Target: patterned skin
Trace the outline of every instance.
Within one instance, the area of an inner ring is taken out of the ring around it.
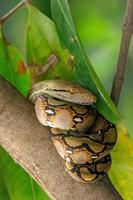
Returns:
[[[34,102],[36,98],[37,97],[46,94],[50,96],[54,97],[63,101],[75,103],[81,105],[90,105],[94,104],[97,100],[97,98],[94,94],[87,90],[83,88],[76,84],[74,84],[68,81],[58,80],[47,80],[34,84],[32,88],[31,89],[29,99],[33,101]]]
[[[114,125],[113,125],[108,122],[102,117],[98,115],[93,125],[90,129],[85,132],[77,133],[79,134],[69,131],[64,131],[60,129],[51,128],[52,134],[52,139],[55,146],[58,152],[62,158],[73,163],[80,164],[91,163],[96,161],[102,158],[107,155],[111,151],[115,144],[117,139],[117,133]]]
[[[72,178],[73,177],[77,181],[89,183],[90,182],[95,181],[101,178],[106,174],[109,169],[111,165],[111,158],[109,154],[116,142],[117,138],[117,133],[115,125],[109,122],[100,115],[95,110],[91,105],[96,102],[96,96],[87,90],[81,87],[76,84],[71,83],[67,81],[55,80],[46,80],[36,84],[31,88],[30,93],[29,99],[35,104],[35,110],[37,117],[41,124],[51,127],[52,135],[52,140],[59,154],[65,161],[65,168]]]
[[[55,99],[55,98],[48,96],[40,96],[36,98],[35,105],[35,109],[37,116],[37,117],[41,124],[52,127],[57,128],[64,130],[78,131],[80,132],[88,129],[94,122],[96,115],[95,111],[89,106],[88,107],[86,106],[78,105],[71,103]]]

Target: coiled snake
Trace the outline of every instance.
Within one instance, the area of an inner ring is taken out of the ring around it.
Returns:
[[[30,91],[30,95],[29,99],[35,104],[35,110],[37,117],[41,124],[51,127],[52,135],[52,140],[59,154],[65,161],[65,167],[67,171],[72,177],[78,181],[83,182],[88,182],[97,180],[104,176],[109,169],[111,165],[111,157],[109,153],[115,144],[117,139],[117,132],[115,126],[98,113],[97,113],[93,107],[93,105],[97,100],[96,96],[87,90],[83,88],[76,84],[71,83],[67,81],[57,80],[47,80],[34,84]]]

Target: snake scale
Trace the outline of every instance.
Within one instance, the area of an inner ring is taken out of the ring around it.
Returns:
[[[59,80],[47,80],[34,84],[31,89],[29,99],[33,102],[35,106],[35,110],[37,117],[41,124],[51,127],[52,136],[52,140],[59,154],[65,161],[65,168],[68,173],[76,180],[82,182],[88,183],[92,181],[95,181],[101,178],[107,173],[111,166],[111,159],[110,152],[114,146],[116,142],[117,138],[117,133],[115,125],[108,121],[95,110],[94,105],[97,101],[97,97],[92,93],[76,84],[67,81]]]

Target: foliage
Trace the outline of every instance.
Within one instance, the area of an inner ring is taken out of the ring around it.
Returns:
[[[59,61],[53,68],[49,70],[47,74],[37,78],[42,79],[60,78],[69,80],[73,80],[88,88],[93,91],[94,90],[98,95],[100,100],[96,106],[108,118],[112,121],[117,121],[119,115],[116,110],[98,79],[80,44],[70,13],[65,0],[57,0],[59,1],[52,0],[52,14],[58,30],[59,38],[57,34],[55,24],[45,15],[44,15],[34,7],[29,6],[28,11],[27,29],[25,34],[26,38],[24,48],[25,46],[25,55],[13,45],[17,43],[19,38],[15,34],[16,43],[11,43],[3,34],[3,26],[0,35],[0,73],[9,81],[25,96],[32,83],[32,72],[37,68],[45,65],[45,61],[51,54],[55,54],[58,57]],[[15,163],[11,159],[2,149],[1,151],[0,157],[2,164],[0,170],[2,176],[0,178],[0,183],[3,187],[0,188],[0,194],[5,198],[1,200],[11,199],[16,200],[26,199],[24,200],[33,199],[49,199],[28,175]],[[132,198],[132,168],[132,161],[130,157],[133,151],[133,147],[130,138],[128,138],[126,134],[123,134],[123,129],[119,129],[119,137],[118,144],[113,153],[113,166],[110,172],[111,179],[120,192],[126,200],[131,200]],[[72,65],[68,62],[71,57],[70,53],[75,56],[74,61],[76,68],[73,73]],[[97,29],[96,31],[102,32],[102,23],[100,24],[100,19],[95,17],[100,25]],[[100,65],[103,66],[106,64],[102,60],[106,60],[105,55],[106,50],[104,50],[104,56],[102,57]],[[87,31],[86,23],[80,33],[82,35]],[[69,43],[68,39],[71,35],[75,38],[73,43]],[[92,48],[97,47],[97,43],[91,41],[89,44],[91,44]],[[81,24],[85,24],[83,18],[77,20],[79,20]],[[112,37],[110,41],[106,40],[106,44],[112,44]],[[16,191],[16,188],[19,183],[20,189]],[[107,60],[106,65],[111,67]],[[62,49],[61,43],[66,48]],[[93,26],[94,20],[92,20],[92,24],[89,26]],[[101,67],[98,73],[102,73]],[[100,37],[96,32],[97,38]],[[104,18],[104,23],[107,24],[106,21]],[[48,16],[52,16],[50,12]],[[87,33],[85,37],[89,37]],[[97,57],[95,53],[93,57]],[[97,48],[92,51],[97,51]],[[108,57],[111,57],[110,52]],[[94,32],[92,32],[91,38]],[[127,173],[128,169],[130,173]],[[75,5],[74,3],[70,3]],[[104,35],[102,35],[103,39]]]
[[[112,101],[111,100],[105,90],[97,76],[92,66],[85,53],[84,52],[79,40],[75,29],[71,15],[68,4],[66,0],[52,0],[51,2],[51,6],[53,18],[57,26],[57,29],[59,33],[60,39],[61,40],[64,47],[68,48],[74,57],[74,66],[75,66],[74,70],[74,74],[77,82],[85,87],[89,89],[93,92],[98,96],[98,100],[95,106],[98,111],[110,121],[114,122],[115,123],[119,121],[121,117]]]
[[[7,191],[5,187],[4,181],[3,180],[1,175],[0,177],[0,199],[3,200],[10,200],[10,198]]]
[[[43,192],[43,191],[34,181],[25,171],[23,171],[21,167],[13,161],[9,155],[1,148],[0,149],[0,158],[1,162],[0,167],[0,171],[2,176],[0,178],[0,194],[1,200],[49,200],[48,196]]]
[[[133,166],[133,158],[132,160],[133,152],[133,144],[130,137],[127,132],[127,130],[123,124],[120,124],[118,127],[118,140],[117,145],[116,145],[112,154],[113,160],[113,164],[111,169],[109,172],[110,177],[113,183],[121,194],[125,200],[132,200],[133,198]]]
[[[12,84],[24,95],[28,92],[27,91],[30,87],[29,70],[27,69],[26,68],[24,61],[20,53],[13,44],[10,44],[5,38],[2,32],[2,28],[0,26],[0,74]]]
[[[37,78],[40,79],[47,79],[58,78],[70,80],[73,78],[72,71],[72,66],[69,65],[68,62],[70,56],[67,50],[63,50],[60,43],[56,30],[55,25],[50,19],[34,7],[30,5],[28,8],[29,13],[28,18],[27,32],[26,49],[26,55],[28,66],[31,70],[35,69],[35,73],[38,68],[45,67],[46,62],[48,58],[52,55],[56,56],[58,60],[56,65],[49,69],[47,73],[40,75],[42,76]]]

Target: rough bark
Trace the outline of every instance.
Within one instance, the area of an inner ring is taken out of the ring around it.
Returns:
[[[60,158],[55,149],[50,138],[50,129],[42,126],[37,120],[34,111],[33,106],[24,98],[12,87],[5,81],[0,77],[0,143],[11,156],[15,160],[22,166],[49,195],[53,200],[92,200],[118,200],[122,199],[111,183],[107,176],[97,183],[87,184],[79,183],[72,179],[67,173],[64,169],[63,160]]]

